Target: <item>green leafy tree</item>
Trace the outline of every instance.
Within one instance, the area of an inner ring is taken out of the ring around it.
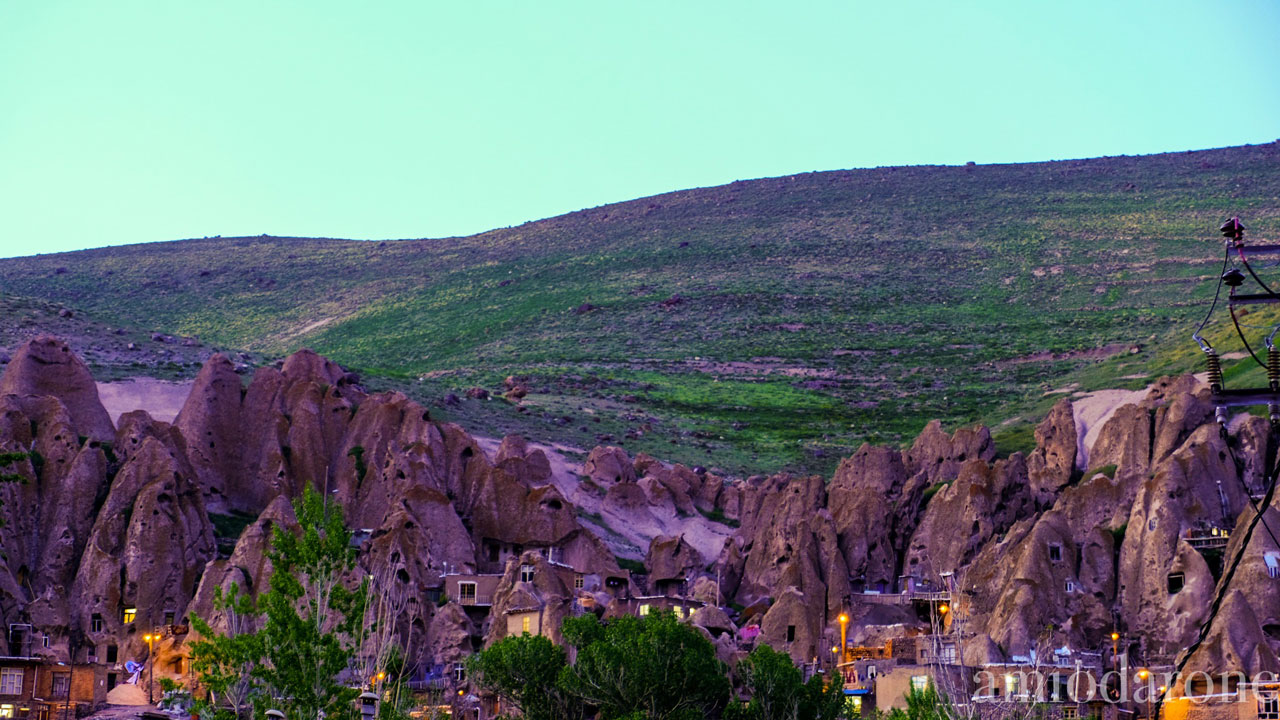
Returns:
[[[359,715],[355,702],[361,689],[348,687],[339,680],[360,647],[369,629],[362,624],[367,587],[349,589],[342,582],[355,569],[356,555],[339,509],[330,507],[322,496],[308,487],[294,505],[300,533],[276,527],[268,556],[274,566],[268,591],[259,598],[258,607],[265,616],[259,635],[265,659],[254,672],[264,691],[257,697],[260,712],[272,706],[282,711],[289,720],[316,720],[322,716],[328,720],[354,719]]]
[[[816,675],[807,683],[803,682],[801,673],[786,653],[776,651],[767,645],[760,645],[745,659],[738,664],[737,671],[743,685],[752,697],[747,704],[736,704],[725,716],[734,720],[833,720],[840,714],[844,700],[841,682],[828,683],[823,675]]]
[[[254,672],[264,655],[261,640],[253,630],[258,614],[253,598],[246,594],[241,594],[238,586],[232,583],[225,594],[221,587],[214,590],[213,607],[224,615],[227,633],[216,633],[206,620],[193,614],[190,622],[202,639],[192,643],[190,653],[191,667],[198,677],[201,685],[209,691],[208,704],[217,720],[244,720],[251,712],[250,700],[255,690]]]
[[[888,720],[952,720],[958,716],[948,702],[936,691],[931,682],[924,690],[910,689],[905,696],[907,709],[897,708],[890,711],[886,716]]]
[[[654,612],[642,618],[624,616],[602,625],[593,614],[566,620],[564,626],[565,639],[577,649],[576,662],[562,674],[560,685],[586,703],[598,708],[603,720],[637,717],[647,720],[692,720],[719,716],[729,699],[730,685],[724,664],[718,661],[711,643],[693,628],[678,621],[672,612]]]
[[[473,656],[469,663],[469,670],[478,685],[494,693],[504,704],[513,707],[530,720],[570,720],[587,717],[587,709],[580,700],[561,685],[562,676],[568,666],[565,650],[555,645],[547,637],[525,634],[504,638],[485,650]]]
[[[821,675],[814,675],[804,686],[798,709],[798,717],[802,719],[810,718],[814,720],[834,720],[838,718],[845,705],[846,700],[843,691],[843,682],[837,679],[833,680]]]

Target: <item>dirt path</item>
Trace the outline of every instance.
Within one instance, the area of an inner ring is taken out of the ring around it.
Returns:
[[[718,557],[726,540],[735,531],[727,526],[713,522],[699,514],[681,517],[673,508],[645,506],[624,514],[607,507],[598,493],[582,491],[580,474],[581,463],[564,454],[571,453],[585,457],[586,451],[558,444],[550,446],[528,441],[527,447],[542,450],[549,460],[552,470],[552,482],[565,498],[580,509],[579,521],[604,541],[616,555],[631,559],[642,560],[653,538],[662,535],[681,535],[709,562]],[[500,444],[498,439],[474,436],[488,458],[492,461]]]
[[[119,417],[125,413],[140,409],[145,410],[155,419],[164,422],[172,422],[189,396],[194,381],[174,382],[142,377],[106,383],[97,383],[99,398],[106,409],[113,423],[118,423]]]

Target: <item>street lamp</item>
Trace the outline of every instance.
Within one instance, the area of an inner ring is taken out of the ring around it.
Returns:
[[[1150,678],[1150,672],[1145,668],[1143,668],[1138,671],[1137,676],[1144,684]],[[1145,694],[1147,699],[1147,718],[1152,718],[1152,704],[1150,688],[1148,690]]]
[[[850,618],[847,613],[843,612],[837,618],[841,628],[840,654],[837,664],[841,664],[847,661],[847,629]]]
[[[154,657],[153,648],[153,644],[155,640],[159,639],[158,634],[152,633],[144,634],[143,640],[148,644],[148,704],[153,704]]]

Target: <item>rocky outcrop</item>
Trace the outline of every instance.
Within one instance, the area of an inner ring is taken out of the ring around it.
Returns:
[[[1027,484],[1027,466],[1018,452],[1008,459],[989,464],[979,459],[970,460],[961,465],[954,481],[944,485],[933,494],[913,535],[905,556],[904,573],[925,580],[938,581],[942,573],[953,574],[965,566],[989,539],[1008,528],[1015,521],[1029,514],[1032,506]]]
[[[214,603],[215,591],[220,590],[226,598],[234,592],[255,595],[267,589],[273,566],[268,555],[272,534],[278,529],[295,532],[297,525],[292,506],[286,497],[281,496],[274,499],[255,521],[246,526],[239,537],[229,558],[213,560],[207,563],[191,603],[188,607],[188,615],[199,615],[217,632],[227,632],[229,628],[226,613]]]
[[[651,587],[656,589],[666,583],[690,581],[704,570],[706,563],[698,551],[685,541],[683,537],[660,536],[651,542],[644,563]]]
[[[724,594],[744,606],[766,598],[774,601],[762,623],[762,637],[776,639],[770,630],[801,638],[785,644],[794,657],[802,657],[819,635],[819,628],[828,624],[849,604],[851,591],[848,568],[841,553],[834,521],[826,507],[825,480],[816,476],[798,478],[782,474],[753,485],[754,506],[743,516],[747,518],[740,532],[726,546],[719,561],[725,581]],[[803,628],[803,632],[784,629],[794,627]],[[798,618],[801,614],[807,615],[802,623]]]
[[[930,483],[944,482],[955,478],[964,462],[974,459],[989,462],[995,457],[996,450],[988,429],[984,427],[970,428],[960,428],[950,435],[943,431],[940,422],[935,420],[927,424],[906,455],[906,464],[911,474],[924,472]]]
[[[107,412],[100,402],[96,385],[87,367],[70,349],[66,343],[49,336],[42,336],[21,345],[0,377],[0,396],[11,395],[22,397],[55,397],[65,408],[71,422],[82,435],[99,442],[110,442],[114,435],[114,429]]]
[[[892,589],[898,574],[898,559],[914,523],[914,513],[906,510],[913,505],[910,501],[903,503],[909,479],[908,472],[901,453],[895,449],[863,445],[854,455],[841,461],[828,490],[828,506],[834,521],[840,548],[851,576],[859,580],[864,588]]]
[[[71,592],[76,611],[72,618],[73,625],[89,630],[90,639],[101,633],[125,638],[126,610],[133,607],[137,612],[134,622],[159,625],[165,613],[181,614],[194,595],[204,565],[214,557],[213,531],[180,434],[167,424],[152,421],[143,411],[123,415],[116,443],[123,454],[120,467],[91,532]],[[139,652],[143,644],[136,634],[129,639],[130,651]],[[94,615],[101,619],[102,632],[92,632]]]
[[[1120,553],[1119,578],[1121,606],[1130,628],[1148,639],[1148,649],[1159,654],[1172,654],[1190,644],[1214,594],[1215,580],[1205,559],[1184,540],[1188,531],[1231,525],[1247,504],[1238,474],[1216,425],[1209,424],[1197,429],[1181,448],[1158,467],[1154,475],[1141,484],[1128,521],[1125,540]]]
[[[544,634],[558,644],[562,642],[561,625],[564,619],[570,615],[576,594],[559,571],[537,552],[527,552],[508,563],[506,570],[495,592],[485,644],[489,645],[509,635],[522,633],[523,621],[527,616],[530,634]],[[525,581],[526,567],[530,579]]]
[[[632,482],[636,480],[635,470],[630,459],[623,449],[612,446],[594,448],[582,466],[582,473],[598,485],[606,488],[614,484]]]
[[[228,359],[216,355],[202,369],[190,397],[172,427],[137,411],[107,423],[86,368],[56,341],[44,337],[18,351],[0,381],[0,449],[34,452],[13,468],[29,482],[0,487],[7,508],[21,508],[0,531],[7,559],[0,571],[0,613],[7,622],[28,622],[51,636],[50,654],[64,653],[73,633],[139,658],[144,652],[122,611],[136,607],[136,625],[198,614],[221,626],[213,594],[234,584],[256,594],[268,583],[270,534],[294,523],[290,501],[308,486],[323,492],[355,531],[359,566],[350,581],[369,576],[406,608],[396,630],[412,638],[413,662],[447,664],[524,627],[557,638],[564,617],[605,608],[605,617],[637,611],[630,594],[666,593],[706,603],[689,618],[727,660],[738,656],[737,626],[757,625],[761,640],[807,662],[835,643],[839,613],[851,615],[850,636],[871,644],[930,630],[938,598],[865,596],[927,587],[951,589],[952,615],[942,621],[967,632],[962,654],[968,662],[996,662],[1051,647],[1097,648],[1118,628],[1132,656],[1163,662],[1195,638],[1252,518],[1248,496],[1264,489],[1271,429],[1263,418],[1236,417],[1223,435],[1204,389],[1192,378],[1163,378],[1136,403],[1117,409],[1092,443],[1090,468],[1077,472],[1079,440],[1070,402],[1059,402],[1037,428],[1035,450],[998,459],[988,430],[927,425],[908,450],[867,445],[841,461],[833,477],[755,476],[739,481],[612,447],[594,448],[576,477],[562,458],[510,435],[487,458],[479,441],[399,393],[366,393],[349,372],[307,350],[257,372],[246,387]],[[1280,670],[1280,589],[1274,580],[1280,547],[1262,529],[1253,534],[1208,637],[1189,662],[1193,669]],[[447,574],[503,571],[491,608],[435,603]],[[216,555],[210,512],[255,518],[221,558]],[[1232,531],[1226,552],[1192,548],[1188,532]],[[645,576],[633,583],[614,555],[645,559]],[[183,653],[181,642],[165,640],[159,655]]]
[[[1077,431],[1071,402],[1065,399],[1055,404],[1048,415],[1036,428],[1034,435],[1036,447],[1027,458],[1027,469],[1029,486],[1034,499],[1041,508],[1047,506],[1061,489],[1070,483],[1075,472],[1078,443]]]

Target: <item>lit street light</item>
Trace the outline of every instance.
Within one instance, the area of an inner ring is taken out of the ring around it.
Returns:
[[[847,613],[843,612],[837,618],[841,628],[841,637],[839,649],[840,653],[837,661],[837,665],[842,664],[847,661],[847,629],[850,618]]]
[[[154,641],[159,639],[158,634],[152,633],[147,633],[143,638],[148,645],[148,704],[153,704],[154,655],[153,650],[153,645]]]
[[[1147,718],[1152,718],[1152,701],[1150,688],[1148,688],[1146,693],[1147,703]],[[1145,668],[1143,668],[1138,671],[1137,676],[1144,684],[1150,677],[1150,672]]]

